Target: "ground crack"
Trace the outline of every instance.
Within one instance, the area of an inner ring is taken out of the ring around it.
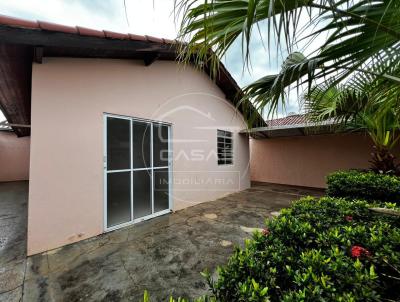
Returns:
[[[121,256],[119,257],[122,264],[123,268],[128,275],[129,279],[131,280],[134,285],[135,283],[135,281],[126,267],[125,263]]]

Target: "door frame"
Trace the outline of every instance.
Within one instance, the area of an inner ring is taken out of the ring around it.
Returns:
[[[172,132],[172,123],[154,120],[140,118],[103,112],[103,228],[104,232],[108,232],[156,217],[167,214],[172,212],[173,206],[172,190],[173,168]],[[107,225],[107,218],[108,214],[107,207],[107,174],[111,172],[107,170],[107,117],[129,120],[130,121],[130,153],[131,165],[130,169],[114,170],[111,173],[127,171],[129,171],[131,176],[131,190],[131,217],[130,221],[109,227]],[[133,190],[132,181],[133,171],[139,171],[142,170],[147,170],[151,171],[151,198],[152,214],[139,218],[133,219]],[[141,168],[133,169],[132,164],[133,153],[132,142],[132,121],[147,123],[151,125],[150,145],[151,167],[147,168]],[[153,124],[160,124],[168,126],[168,139],[169,161],[168,166],[158,167],[153,167]],[[168,167],[168,176],[169,180],[168,187],[169,192],[168,197],[168,209],[154,213],[154,169],[164,169]]]

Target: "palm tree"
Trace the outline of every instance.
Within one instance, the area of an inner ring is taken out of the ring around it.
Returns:
[[[297,86],[302,83],[308,83],[309,90],[313,84],[329,79],[329,84],[333,86],[356,74],[365,73],[400,84],[400,78],[388,72],[386,67],[399,60],[400,46],[400,1],[396,0],[205,0],[201,1],[191,0],[176,0],[177,14],[183,15],[180,34],[181,39],[188,43],[182,43],[180,57],[184,62],[193,61],[199,66],[206,66],[216,75],[218,64],[217,58],[223,57],[236,39],[242,39],[243,65],[248,67],[250,55],[250,42],[257,31],[267,30],[268,38],[268,49],[271,50],[271,39],[275,39],[279,53],[289,53],[278,74],[265,76],[244,88],[244,99],[252,101],[258,110],[268,109],[268,113],[274,113],[280,104],[285,103],[285,93],[290,85]],[[298,38],[305,29],[311,30],[308,40],[325,39],[322,47],[306,56],[296,51]],[[299,21],[307,18],[305,27],[299,26]],[[313,31],[314,26],[320,29]]]
[[[387,173],[400,175],[399,165],[395,163],[395,157],[392,152],[393,149],[400,139],[400,96],[398,93],[398,84],[392,81],[382,78],[377,78],[369,73],[360,73],[344,83],[332,85],[327,83],[317,85],[304,95],[304,105],[310,119],[319,122],[325,120],[334,120],[337,130],[362,130],[367,132],[374,144],[374,150],[372,153],[371,165],[372,170],[378,173]],[[388,69],[392,74],[400,75],[400,63],[398,63]]]

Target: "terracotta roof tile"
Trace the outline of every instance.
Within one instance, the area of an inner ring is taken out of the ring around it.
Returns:
[[[163,39],[147,35],[145,35],[145,36],[147,40],[147,41],[152,42],[159,43],[163,43]]]
[[[92,36],[97,37],[104,38],[104,32],[102,31],[88,28],[77,26],[78,33],[83,36]]]
[[[76,34],[79,33],[76,27],[73,27],[59,24],[43,21],[38,21],[38,22],[40,29],[44,30],[53,31],[59,32]]]
[[[0,15],[0,24],[4,24],[5,25],[22,27],[27,28],[39,28],[37,21],[34,21],[22,19],[17,18],[3,15]]]
[[[146,42],[147,40],[145,36],[133,34],[130,33],[128,34],[130,39],[133,40],[138,41],[142,41]]]
[[[163,38],[164,43],[167,44],[175,44],[176,42],[176,40],[174,40]]]
[[[290,115],[286,117],[282,118],[275,119],[269,120],[267,122],[268,126],[272,127],[281,126],[291,126],[295,125],[306,124],[308,121],[305,114],[296,114],[294,115]]]
[[[101,38],[117,39],[124,40],[128,39],[138,41],[139,41],[168,44],[173,44],[177,42],[175,40],[165,39],[152,36],[144,35],[146,36],[127,33],[122,33],[105,30],[104,31],[78,26],[74,27],[50,22],[42,21],[33,21],[6,16],[4,15],[0,15],[0,25],[5,25],[9,26],[36,29],[66,33],[76,34],[84,36],[91,36]]]
[[[120,33],[106,30],[102,31],[104,32],[106,38],[117,39],[123,40],[128,39],[129,39],[129,35],[127,34]]]

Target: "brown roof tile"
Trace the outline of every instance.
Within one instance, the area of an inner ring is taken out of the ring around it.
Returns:
[[[293,115],[290,115],[286,117],[282,118],[275,119],[269,120],[267,122],[268,126],[272,127],[281,126],[291,126],[296,125],[305,124],[310,121],[308,121],[305,114],[297,114]]]
[[[93,36],[97,37],[104,38],[104,32],[99,30],[92,29],[79,26],[77,26],[78,33],[83,36]]]
[[[130,39],[133,40],[138,41],[142,41],[146,42],[147,40],[145,36],[134,34],[129,33],[129,35],[128,33]]]
[[[174,40],[163,38],[164,43],[167,44],[172,44],[176,43],[176,40]]]
[[[27,28],[39,28],[37,21],[34,21],[22,19],[17,18],[3,15],[0,15],[0,24],[4,24],[5,25],[22,27]]]
[[[38,22],[40,29],[44,30],[61,32],[66,33],[70,33],[75,34],[79,33],[76,27],[73,27],[59,24],[43,21],[38,21]]]
[[[123,40],[129,39],[131,40],[149,42],[157,43],[170,44],[177,43],[173,40],[160,38],[152,36],[144,35],[146,36],[127,33],[122,33],[105,30],[104,31],[78,26],[74,27],[45,21],[33,21],[2,15],[0,15],[0,24],[9,26],[18,27],[37,29],[67,33],[76,34],[84,36],[90,36],[102,38],[118,39]]]
[[[163,43],[163,39],[147,35],[145,35],[145,36],[147,40],[147,41],[152,42],[159,43]]]
[[[106,30],[102,31],[104,32],[106,38],[117,39],[126,40],[124,39],[129,39],[129,35],[127,34],[120,33]]]

